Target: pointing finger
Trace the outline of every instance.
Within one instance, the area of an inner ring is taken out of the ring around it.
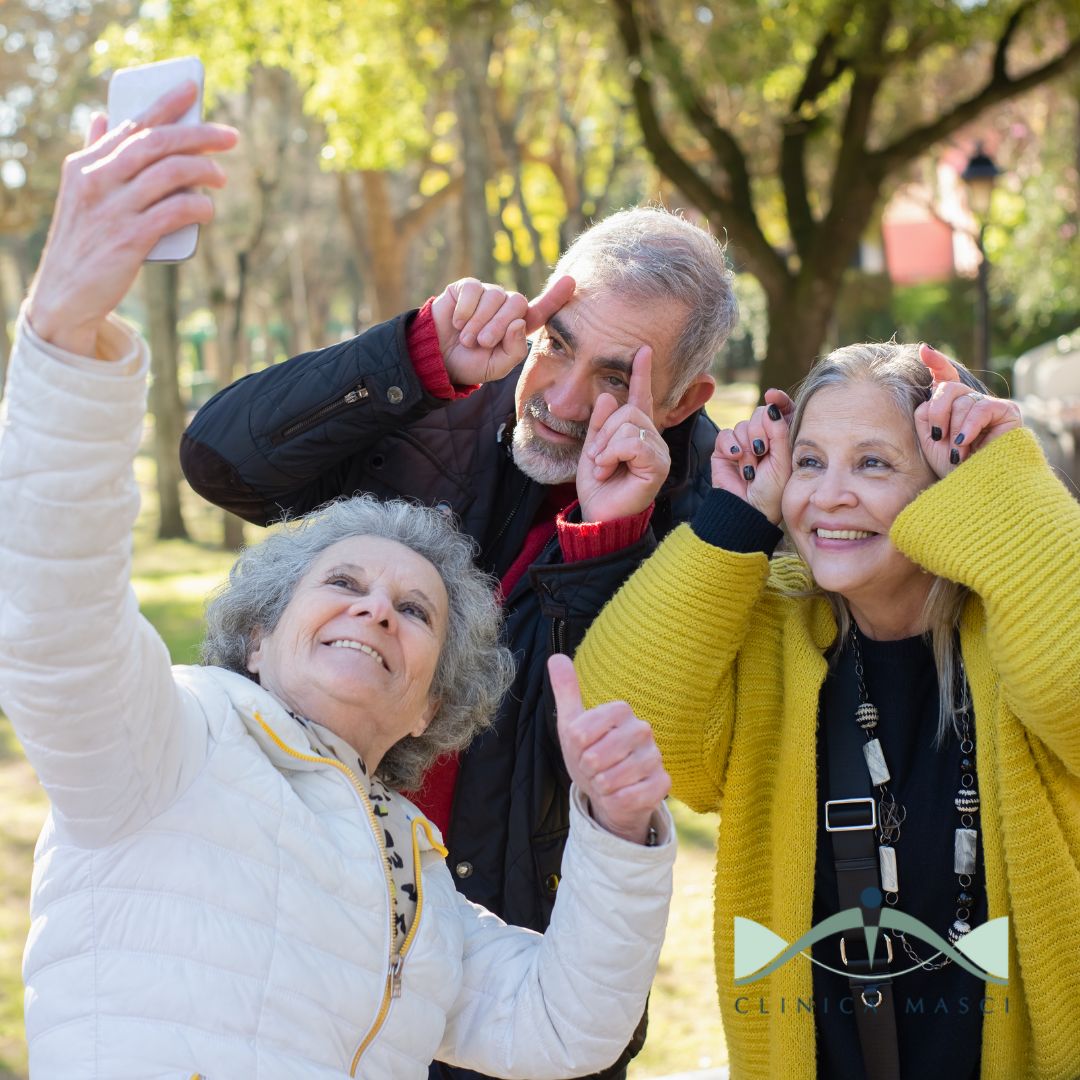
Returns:
[[[560,728],[580,716],[584,709],[577,677],[571,659],[563,654],[555,654],[548,658],[548,671],[557,711],[557,723]]]
[[[638,408],[651,418],[653,414],[653,403],[651,377],[652,359],[652,348],[644,345],[637,350],[633,361],[628,396],[628,403]]]
[[[545,325],[555,313],[563,307],[572,297],[576,286],[573,278],[568,275],[563,275],[550,283],[543,293],[530,303],[526,315],[526,332],[531,333]]]
[[[920,345],[919,354],[920,359],[931,372],[936,383],[959,381],[960,377],[956,368],[944,354],[924,343]]]

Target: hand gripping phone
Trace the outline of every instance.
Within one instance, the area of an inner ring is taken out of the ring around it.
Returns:
[[[121,69],[115,72],[110,80],[108,92],[108,124],[110,131],[123,121],[136,118],[165,93],[186,81],[194,81],[198,87],[197,99],[176,123],[193,124],[201,122],[204,75],[203,65],[197,57],[184,57]],[[190,258],[196,251],[199,226],[194,222],[160,238],[146,258],[146,262],[179,262]]]

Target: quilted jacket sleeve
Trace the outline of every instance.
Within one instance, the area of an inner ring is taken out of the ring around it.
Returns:
[[[206,499],[256,524],[265,525],[287,511],[296,516],[307,513],[326,501],[367,486],[355,465],[365,450],[386,436],[448,403],[426,392],[410,361],[406,333],[410,312],[336,345],[300,355],[245,377],[222,390],[201,408],[182,438],[181,465],[192,487]]]
[[[658,811],[660,845],[649,848],[627,842],[604,831],[585,813],[581,793],[574,787],[571,797],[571,832],[563,859],[563,876],[550,925],[544,936],[505,923],[459,896],[459,908],[465,927],[462,988],[450,1013],[437,1059],[504,1078],[580,1076],[607,1067],[621,1054],[640,1019],[656,969],[670,903],[675,846],[674,827],[666,807]]]
[[[62,354],[39,340],[23,321],[18,329],[0,414],[0,701],[51,800],[55,823],[68,840],[86,846],[100,846],[142,825],[186,785],[205,757],[206,726],[196,708],[175,688],[166,646],[141,616],[129,584],[131,533],[139,502],[131,464],[142,432],[148,353],[142,341],[116,321],[107,326],[98,345],[119,358],[114,364]]]
[[[1074,775],[1080,775],[1080,516],[1080,505],[1050,469],[1032,432],[1020,428],[991,443],[942,480],[925,490],[896,519],[890,536],[901,551],[933,573],[969,586],[985,604],[988,645],[1010,707],[1025,726],[1052,749]]]

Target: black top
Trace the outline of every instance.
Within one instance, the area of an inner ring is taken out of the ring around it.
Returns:
[[[899,889],[897,909],[922,920],[944,938],[956,917],[957,876],[953,872],[954,831],[961,823],[953,802],[960,785],[960,746],[953,731],[941,749],[934,749],[938,712],[937,676],[931,650],[921,637],[879,643],[860,636],[867,694],[881,716],[876,730],[892,780],[888,788],[907,812],[896,847]],[[937,971],[921,969],[897,977],[893,983],[902,1078],[948,1077],[952,1080],[978,1080],[983,1009],[1002,1009],[1003,1001],[993,998],[985,1002],[985,984],[954,963]],[[814,964],[813,985],[818,1053],[818,1076],[824,1080],[865,1080],[848,979]],[[854,713],[860,701],[852,651],[847,646],[825,680],[820,696],[817,759],[821,808],[826,798],[858,797],[868,793],[835,791],[830,787],[827,740],[844,725],[855,726]],[[818,820],[813,924],[839,911],[831,841],[824,827],[823,808]],[[973,928],[986,922],[987,910],[982,863],[982,835],[980,829],[975,876],[968,892],[976,897],[969,921]],[[813,950],[814,957],[840,969],[839,935],[819,942]],[[900,971],[915,964],[897,941],[892,971]],[[924,960],[933,954],[933,947],[908,935],[910,943]]]

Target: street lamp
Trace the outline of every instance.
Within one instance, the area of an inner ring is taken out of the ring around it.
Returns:
[[[976,218],[979,226],[976,241],[980,257],[977,277],[978,305],[976,324],[975,359],[979,368],[986,371],[989,367],[990,345],[989,262],[984,245],[985,233],[995,180],[1001,171],[979,141],[961,176],[967,187],[969,207]]]

